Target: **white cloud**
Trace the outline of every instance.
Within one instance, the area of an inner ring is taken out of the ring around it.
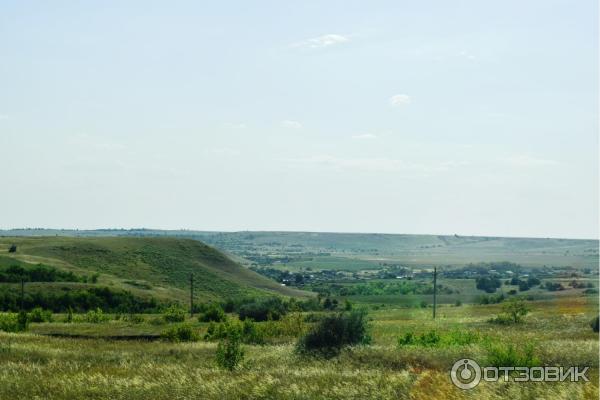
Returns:
[[[361,134],[352,136],[353,139],[367,140],[368,139],[376,139],[377,137],[378,136],[370,133],[364,133],[366,134]]]
[[[395,107],[399,107],[410,104],[411,102],[411,97],[405,94],[399,94],[392,96],[389,101],[391,105]]]
[[[475,60],[476,58],[476,56],[472,54],[465,50],[459,53],[460,56],[466,58],[470,60]]]
[[[319,155],[310,157],[289,159],[285,160],[293,166],[302,167],[318,167],[339,170],[344,170],[366,172],[406,172],[412,174],[428,175],[434,173],[446,172],[446,171],[469,164],[463,161],[448,161],[432,164],[415,163],[398,159],[392,159],[383,157],[347,158],[337,157],[329,155]]]
[[[350,39],[346,36],[338,34],[326,34],[321,36],[312,38],[293,44],[292,47],[322,48],[340,44],[348,42]]]
[[[299,129],[302,128],[302,124],[300,122],[292,120],[285,120],[281,121],[280,125],[285,128],[295,129]]]
[[[527,155],[515,155],[500,159],[504,163],[512,166],[521,167],[533,167],[550,166],[556,165],[560,164],[555,160],[543,159],[534,157]]]

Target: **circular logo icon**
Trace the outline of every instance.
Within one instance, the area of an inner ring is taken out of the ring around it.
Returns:
[[[455,362],[451,370],[450,375],[453,384],[461,389],[467,390],[476,387],[479,383],[481,379],[481,368],[474,360],[468,359],[461,359]]]

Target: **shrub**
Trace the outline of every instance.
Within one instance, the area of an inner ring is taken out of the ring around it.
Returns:
[[[257,329],[257,324],[251,320],[247,319],[243,323],[241,333],[242,339],[244,343],[255,344],[261,344],[261,345],[265,343],[264,331]]]
[[[219,366],[230,371],[234,370],[244,358],[244,351],[241,345],[241,332],[238,325],[228,325],[225,333],[225,337],[218,343],[216,354],[216,361]]]
[[[514,323],[518,323],[522,321],[522,319],[529,311],[527,304],[521,299],[515,298],[511,298],[508,302],[504,303],[503,307],[503,311],[511,318]]]
[[[30,322],[34,322],[38,323],[43,322],[52,322],[53,318],[52,317],[52,312],[49,310],[44,310],[40,307],[36,307],[28,314],[28,318]]]
[[[368,333],[368,326],[367,315],[364,310],[356,310],[349,313],[341,313],[334,315],[325,316],[304,336],[299,341],[297,345],[297,351],[304,353],[317,352],[326,355],[333,355],[339,353],[342,347],[349,345],[361,344],[365,344],[369,343],[371,339]]]
[[[271,298],[264,300],[259,300],[242,305],[239,309],[239,316],[240,320],[244,320],[250,318],[256,321],[278,320],[287,313],[287,309],[281,299],[277,298]]]
[[[188,324],[182,324],[171,327],[167,329],[161,333],[161,337],[166,340],[173,342],[191,342],[198,341],[200,338],[199,334]]]
[[[201,322],[220,322],[225,321],[226,317],[224,311],[220,306],[215,304],[211,304],[206,310],[205,312],[199,315],[198,320]]]
[[[163,317],[166,322],[183,322],[185,319],[186,312],[184,309],[177,305],[171,305],[171,306],[167,308],[164,312],[164,313]]]
[[[19,313],[20,314],[10,313],[0,314],[0,331],[11,332],[19,332],[27,330],[28,325],[27,314],[23,312]]]
[[[539,359],[534,355],[534,346],[528,342],[522,349],[519,349],[512,344],[497,343],[488,346],[488,363],[490,366],[501,367],[505,366],[518,367],[531,367],[538,366],[541,364]]]
[[[456,300],[455,302],[455,306],[458,307],[462,306],[462,304],[461,300]]]
[[[17,246],[14,244],[12,244],[9,249],[8,252],[11,253],[15,253],[17,250]]]
[[[398,338],[398,347],[411,346],[433,347],[446,346],[456,346],[472,344],[480,341],[480,336],[475,333],[467,331],[453,331],[443,334],[438,334],[434,329],[418,336],[409,331],[402,336]]]
[[[109,316],[103,313],[102,309],[98,308],[95,310],[91,310],[86,313],[84,317],[84,321],[90,323],[99,323],[104,322],[109,320],[110,318]]]
[[[600,317],[598,316],[597,316],[591,321],[590,325],[592,328],[594,332],[599,332],[599,321]]]

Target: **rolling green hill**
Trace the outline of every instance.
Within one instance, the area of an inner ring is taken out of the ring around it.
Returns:
[[[196,240],[175,238],[95,237],[57,237],[0,237],[0,251],[5,265],[9,258],[14,259],[16,264],[25,265],[34,265],[41,264],[53,267],[61,271],[70,271],[79,276],[88,276],[99,274],[95,285],[106,286],[118,289],[126,289],[139,296],[152,296],[159,299],[184,301],[188,299],[190,273],[194,275],[195,298],[200,301],[215,300],[244,296],[282,295],[300,297],[310,294],[283,286],[241,266],[219,251]],[[60,290],[68,286],[79,287],[93,284],[76,282],[31,283],[32,286],[42,286],[48,290]],[[8,249],[14,243],[17,247],[16,253],[9,253]]]

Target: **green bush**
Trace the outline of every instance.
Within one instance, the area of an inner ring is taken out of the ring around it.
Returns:
[[[503,304],[503,313],[494,318],[490,319],[489,322],[506,325],[507,324],[516,324],[522,322],[524,316],[528,314],[529,308],[524,300],[520,298],[512,298]]]
[[[170,323],[175,322],[181,322],[185,321],[186,312],[184,309],[177,305],[171,305],[171,306],[167,308],[164,312],[163,318],[165,321]]]
[[[200,338],[199,334],[188,324],[182,324],[171,327],[167,329],[161,333],[161,337],[166,340],[173,342],[191,342],[198,341]]]
[[[28,317],[29,321],[38,323],[45,322],[53,322],[52,313],[50,310],[44,310],[40,307],[36,307],[36,308],[29,312]]]
[[[336,355],[344,346],[360,344],[368,344],[371,340],[368,331],[367,313],[363,310],[355,310],[348,313],[340,313],[323,317],[309,332],[298,341],[297,347],[297,351],[301,353],[320,353],[324,355]]]
[[[252,319],[256,321],[278,320],[287,313],[287,309],[281,298],[270,298],[266,299],[256,300],[250,303],[247,303],[241,306],[238,311],[240,320],[244,320],[248,318]]]
[[[399,337],[397,342],[399,347],[410,346],[435,347],[446,346],[455,346],[466,345],[478,342],[480,340],[480,336],[475,333],[467,331],[452,331],[447,333],[439,334],[434,330],[416,336],[413,332],[406,332],[403,336]]]
[[[28,325],[27,314],[22,313],[17,314],[15,313],[4,313],[0,315],[0,331],[11,332],[19,332],[27,330]],[[25,315],[23,319],[23,314]]]
[[[600,317],[598,316],[597,316],[591,321],[590,325],[592,328],[594,332],[599,332],[599,321]]]
[[[199,315],[198,320],[201,322],[222,322],[226,320],[226,316],[223,310],[219,305],[215,304],[210,304],[204,313]]]
[[[103,313],[102,309],[98,308],[95,310],[91,310],[86,313],[84,317],[84,321],[90,323],[99,323],[104,322],[109,320],[110,318],[109,316]]]
[[[244,357],[244,351],[241,345],[241,338],[242,332],[240,329],[238,324],[227,324],[225,334],[217,346],[216,359],[217,364],[222,368],[232,371],[240,364]]]
[[[512,344],[496,343],[488,346],[488,365],[496,367],[510,366],[513,367],[532,367],[541,365],[540,360],[534,355],[534,346],[529,343],[522,348],[518,348]]]

